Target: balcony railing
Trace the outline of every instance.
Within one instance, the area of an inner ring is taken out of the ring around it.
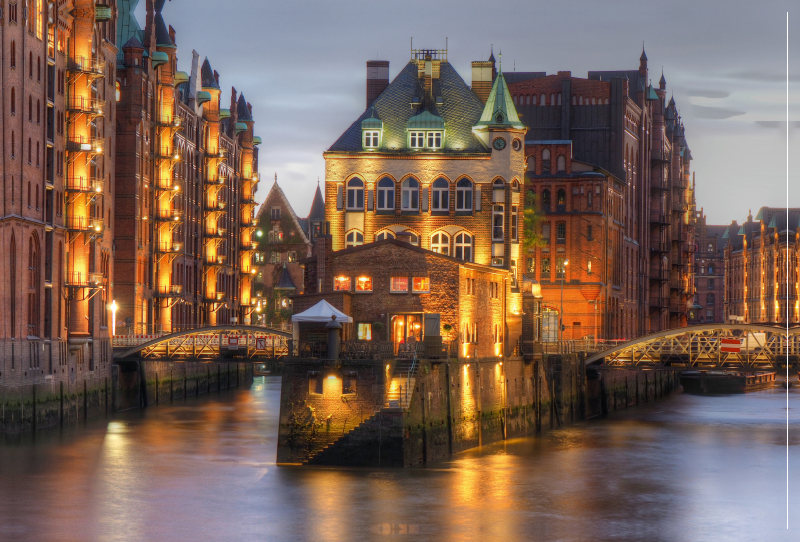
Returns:
[[[212,200],[210,201],[206,199],[204,202],[204,206],[206,211],[216,212],[217,211],[222,211],[227,207],[227,202],[223,200]]]
[[[211,178],[206,180],[206,183],[212,185],[218,185],[225,184],[226,180],[225,176],[220,175],[216,175]]]
[[[228,231],[224,228],[206,228],[205,233],[207,237],[222,238],[226,237]]]
[[[204,264],[208,266],[222,266],[226,264],[226,256],[221,254],[217,254],[215,255],[206,255],[204,258]]]
[[[203,299],[205,303],[221,303],[226,301],[226,296],[224,292],[217,292],[211,295],[204,294]]]
[[[82,216],[77,217],[73,216],[67,216],[65,219],[65,225],[68,231],[90,233],[98,234],[103,232],[104,228],[103,218]]]
[[[155,248],[157,253],[165,254],[174,253],[179,253],[183,248],[183,243],[177,242],[158,242]]]
[[[103,140],[104,139],[72,135],[68,135],[66,142],[66,151],[76,153],[83,152],[93,154],[102,154],[103,150]]]
[[[75,176],[67,177],[66,187],[66,191],[71,192],[95,193],[99,194],[103,192],[104,181],[103,178]]]
[[[170,147],[158,147],[154,152],[155,157],[160,160],[165,160],[176,161],[180,160],[180,155],[177,149]]]
[[[181,297],[183,293],[183,285],[160,285],[155,293],[158,297],[165,298],[172,298]]]
[[[182,128],[184,120],[180,116],[176,115],[156,115],[155,122],[159,127]]]
[[[183,180],[174,178],[172,179],[165,179],[157,180],[154,184],[155,189],[161,191],[178,192],[182,189],[183,185]]]
[[[254,241],[250,242],[242,242],[244,241],[240,242],[240,251],[253,251],[257,249],[258,245],[258,243]]]
[[[255,195],[252,193],[248,195],[242,194],[240,197],[241,202],[246,205],[251,204],[255,205],[254,204],[256,203],[255,199]]]
[[[154,215],[154,220],[161,222],[178,222],[182,220],[183,214],[183,210],[179,209],[158,209]]]
[[[106,101],[82,96],[69,96],[66,107],[68,111],[73,112],[87,113],[96,116],[104,116]]]
[[[103,63],[97,59],[82,57],[78,57],[69,59],[67,68],[69,72],[90,74],[100,76],[104,75],[103,68]]]
[[[98,288],[102,286],[103,277],[102,273],[88,272],[87,273],[81,272],[75,272],[71,273],[67,273],[65,279],[65,286],[73,288]]]
[[[206,152],[206,157],[210,159],[222,159],[226,158],[228,152],[224,149],[220,148],[215,151],[210,151],[210,150]]]

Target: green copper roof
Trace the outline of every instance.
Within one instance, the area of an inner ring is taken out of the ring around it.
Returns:
[[[375,117],[374,106],[370,111],[370,117],[364,119],[361,123],[361,130],[382,130],[383,126],[383,122],[379,119]]]
[[[481,117],[476,126],[504,126],[523,129],[524,125],[520,120],[514,106],[512,97],[509,91],[501,69],[496,78],[489,96],[487,100]]]
[[[254,136],[253,139],[253,143],[254,145],[258,145],[262,144],[262,138],[259,136]]]
[[[658,100],[659,98],[654,89],[652,85],[649,85],[647,91],[647,99],[650,100]]]
[[[182,71],[177,71],[174,75],[174,83],[176,86],[189,81],[189,76],[186,72]]]
[[[211,101],[212,98],[210,93],[207,91],[200,91],[197,93],[196,100],[198,105],[202,105],[203,103]]]
[[[730,237],[729,233],[730,231],[730,226],[728,226],[725,231],[722,237],[722,239],[729,239]]]
[[[230,109],[220,109],[220,120],[227,119],[231,117],[231,113]]]
[[[764,207],[763,207],[761,208],[760,208],[755,218],[755,220],[763,220],[764,216]]]
[[[117,30],[117,44],[127,44],[131,38],[136,38],[139,43],[144,42],[144,37],[143,32],[138,23],[134,14],[137,5],[140,0],[117,0],[118,11]],[[122,64],[124,56],[122,49],[120,49],[117,55],[118,59],[118,64]]]
[[[407,124],[407,128],[410,130],[418,129],[435,130],[444,130],[445,126],[444,122],[442,118],[426,110],[421,113],[410,118]],[[362,123],[362,129],[364,126],[363,121]]]
[[[163,52],[157,51],[152,53],[151,59],[153,68],[155,68],[161,65],[165,64],[169,62],[169,58],[167,54]]]
[[[237,134],[248,131],[247,130],[247,125],[243,122],[236,122],[234,128],[235,133]]]
[[[736,235],[746,235],[745,229],[743,224],[739,230],[738,234]]]

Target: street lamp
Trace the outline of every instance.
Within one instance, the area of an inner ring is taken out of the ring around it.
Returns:
[[[559,338],[559,344],[563,343],[564,318],[563,313],[564,315],[563,289],[565,277],[565,270],[569,263],[569,259],[565,259],[560,270],[561,274],[561,307],[560,311]]]
[[[115,300],[112,300],[110,307],[112,314],[112,328],[111,335],[113,340],[114,334],[115,336],[116,320],[116,314],[118,306],[117,305]]]

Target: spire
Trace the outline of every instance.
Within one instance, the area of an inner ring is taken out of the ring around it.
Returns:
[[[156,40],[157,47],[169,47],[174,48],[176,47],[170,35],[159,9],[155,14]],[[161,3],[163,6],[163,1]]]
[[[517,114],[512,98],[501,70],[500,70],[495,80],[491,91],[488,97],[481,117],[475,127],[498,126],[510,127],[523,129],[524,127]]]
[[[492,43],[490,50],[490,56],[488,60],[488,61],[493,62],[495,62],[495,58],[493,54],[493,45]]]
[[[646,62],[648,59],[646,55],[644,46],[644,42],[643,41],[643,46],[642,53],[640,57],[640,61],[642,62]]]
[[[213,70],[211,68],[208,58],[206,57],[203,63],[201,70],[201,86],[204,88],[210,88],[219,90],[220,87],[216,81]]]
[[[241,93],[238,100],[236,109],[237,117],[239,122],[252,122],[253,120],[252,116],[249,109],[247,102],[244,97],[243,93]]]
[[[317,221],[324,221],[325,215],[325,208],[324,199],[322,195],[321,189],[318,180],[318,185],[315,192],[308,218],[308,222]]]
[[[659,86],[660,90],[665,90],[666,85],[666,81],[665,79],[663,69],[663,65],[662,68],[662,74],[659,82]]]

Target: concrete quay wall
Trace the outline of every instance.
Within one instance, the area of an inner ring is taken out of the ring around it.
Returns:
[[[386,388],[394,369],[394,362],[344,361],[333,365],[318,361],[292,361],[287,366],[283,376],[277,462],[281,463],[371,466],[411,466],[439,461],[461,451],[506,439],[530,435],[666,396],[679,385],[677,371],[646,371],[586,368],[577,355],[550,356],[531,362],[515,359],[480,361],[421,362],[414,379],[409,401],[404,408],[384,408]]]

